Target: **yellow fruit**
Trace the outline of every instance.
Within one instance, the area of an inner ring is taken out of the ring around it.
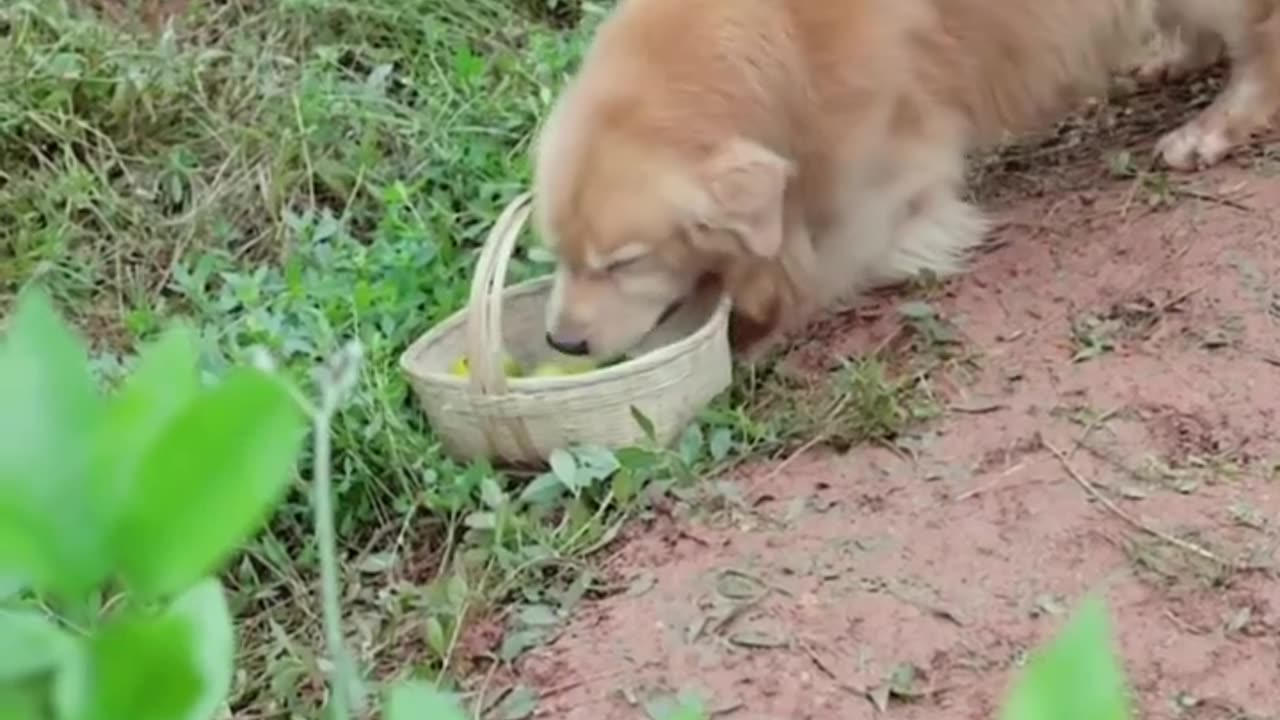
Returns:
[[[469,374],[469,366],[467,356],[460,356],[450,368],[451,374],[461,377],[467,377]]]
[[[461,355],[453,364],[450,368],[451,374],[461,377],[467,377],[469,374],[469,364],[468,359],[465,355]],[[523,374],[522,369],[517,361],[511,356],[507,354],[504,359],[504,373],[509,377],[519,377]]]
[[[530,375],[534,377],[549,377],[575,375],[585,373],[597,368],[596,363],[590,360],[582,359],[578,360],[568,360],[559,362],[553,361],[547,361],[538,365]]]
[[[505,356],[504,363],[504,371],[507,377],[519,377],[523,375],[523,370],[515,359],[508,354]]]

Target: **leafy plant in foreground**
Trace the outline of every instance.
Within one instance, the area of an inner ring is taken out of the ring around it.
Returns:
[[[236,641],[225,593],[214,574],[235,548],[260,528],[288,488],[306,431],[306,409],[311,411],[327,463],[327,423],[351,375],[333,367],[319,409],[306,408],[291,387],[265,368],[236,368],[212,386],[201,383],[193,335],[183,326],[176,327],[142,350],[132,374],[109,397],[94,386],[83,341],[59,318],[45,294],[33,290],[20,298],[0,348],[0,542],[0,720],[204,720],[213,716],[230,688]],[[454,700],[421,683],[396,687],[389,698],[388,718],[447,717]],[[344,718],[352,684],[340,641],[332,643],[340,698],[334,714]],[[334,545],[326,483],[317,484],[316,507],[322,544]],[[325,606],[330,640],[338,639],[335,575],[325,572]]]
[[[43,293],[29,291],[20,298],[0,349],[0,538],[0,576],[22,602],[0,611],[0,717],[136,720],[210,717],[229,689],[235,644],[231,618],[221,584],[211,576],[232,551],[263,523],[289,483],[307,426],[289,388],[267,371],[238,368],[210,387],[201,384],[193,336],[179,325],[142,350],[133,374],[109,397],[93,383],[83,342],[62,322]]]

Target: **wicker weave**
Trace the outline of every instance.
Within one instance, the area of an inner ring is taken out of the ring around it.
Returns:
[[[504,351],[526,366],[559,357],[545,342],[545,309],[552,279],[545,277],[503,288],[508,262],[531,209],[527,192],[508,205],[491,231],[478,259],[468,306],[423,335],[404,352],[399,363],[447,453],[463,461],[480,458],[512,464],[535,464],[546,460],[554,449],[586,444],[617,448],[641,443],[646,436],[631,412],[633,407],[652,422],[658,442],[669,445],[705,405],[731,382],[731,358],[727,336],[728,302],[718,295],[697,296],[651,333],[628,361],[580,375],[509,378],[503,372]],[[465,352],[470,366],[469,379],[453,375],[449,368]]]

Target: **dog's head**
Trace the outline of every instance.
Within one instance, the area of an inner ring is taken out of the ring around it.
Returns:
[[[535,166],[535,219],[541,235],[558,260],[547,318],[547,341],[560,352],[605,357],[624,352],[642,340],[710,278],[723,282],[733,299],[740,345],[745,326],[751,341],[764,336],[760,329],[777,321],[776,279],[765,269],[774,265],[785,244],[784,200],[792,163],[756,142],[731,137],[719,142],[683,143],[651,128],[639,133],[619,115],[587,116],[568,113],[562,105],[552,114],[541,136]]]

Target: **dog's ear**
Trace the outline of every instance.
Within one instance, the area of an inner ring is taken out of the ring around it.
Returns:
[[[736,139],[727,143],[712,155],[700,170],[700,179],[706,202],[694,224],[693,233],[694,242],[710,249],[725,250],[723,243],[727,240],[734,241],[749,253],[761,258],[775,258],[781,250],[784,234],[784,198],[787,185],[794,172],[794,167],[790,161],[757,143],[743,139]]]

